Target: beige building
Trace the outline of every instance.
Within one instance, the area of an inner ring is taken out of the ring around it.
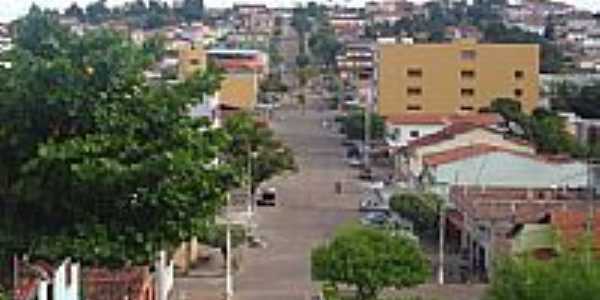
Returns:
[[[521,101],[524,111],[532,111],[538,104],[539,85],[538,81],[539,59],[539,46],[520,44],[479,44],[472,40],[462,40],[449,44],[387,44],[378,46],[379,63],[378,72],[378,112],[385,117],[406,113],[440,113],[447,114],[477,112],[480,108],[488,106],[495,98],[508,97]]]
[[[245,109],[252,109],[256,106],[259,85],[258,84],[260,74],[254,69],[246,67],[246,61],[241,61],[237,58],[217,61],[216,59],[210,57],[211,52],[196,48],[185,48],[179,50],[179,63],[178,72],[179,78],[188,78],[197,71],[205,68],[210,61],[224,70],[224,79],[221,83],[221,87],[217,93],[217,96],[219,104],[230,108]],[[240,64],[244,67],[240,69]]]

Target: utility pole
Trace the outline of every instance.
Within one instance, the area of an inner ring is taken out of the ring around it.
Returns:
[[[444,254],[445,246],[445,235],[446,221],[445,206],[443,202],[440,202],[439,207],[439,255],[438,278],[438,283],[443,286],[444,282],[444,270],[445,258]]]
[[[253,153],[251,148],[249,144],[247,151],[248,150],[247,170],[248,182],[248,191],[247,212],[250,217],[253,213],[253,182],[252,175],[253,177],[252,170],[252,155]]]
[[[370,155],[371,133],[371,127],[372,123],[371,119],[372,111],[372,83],[370,80],[367,92],[367,100],[364,120],[365,124],[364,129],[365,129],[364,138],[365,136],[364,142],[365,146],[364,147],[364,169],[370,171]],[[357,78],[358,83],[359,78]]]
[[[231,251],[231,229],[230,206],[230,195],[228,192],[226,195],[226,259],[226,290],[225,292],[226,300],[231,300],[233,296],[233,279],[232,274]]]
[[[588,157],[587,164],[587,177],[588,199],[588,214],[586,222],[586,233],[590,239],[592,238],[593,228],[595,226],[594,221],[595,217],[594,196],[595,191],[594,190],[594,179],[593,181],[595,161]],[[586,248],[586,254],[587,266],[590,266],[592,258],[591,255],[592,250],[591,246]]]

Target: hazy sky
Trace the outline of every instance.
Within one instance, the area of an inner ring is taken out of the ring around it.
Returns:
[[[4,6],[0,10],[0,21],[5,21],[13,19],[24,14],[32,3],[37,3],[39,6],[51,8],[57,8],[61,9],[66,7],[73,2],[78,2],[82,6],[94,1],[95,0],[0,0],[0,5]],[[233,3],[256,3],[258,2],[270,5],[292,5],[299,2],[308,2],[308,0],[303,1],[293,0],[205,0],[205,4],[208,6],[229,6]],[[600,11],[600,0],[563,0],[565,2],[596,11]],[[128,1],[126,0],[108,0],[109,5],[121,4]],[[364,0],[347,0],[353,4],[359,4],[366,1]],[[346,3],[346,0],[333,0],[333,2]],[[422,2],[425,0],[412,0],[416,2]],[[165,0],[169,2],[173,0]]]

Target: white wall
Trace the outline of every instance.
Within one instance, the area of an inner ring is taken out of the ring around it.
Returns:
[[[386,123],[386,140],[388,145],[396,147],[402,147],[407,145],[411,141],[424,136],[438,132],[445,128],[446,126],[441,124],[437,124],[433,125],[429,124],[421,124],[399,125],[394,125],[390,123]],[[411,133],[418,133],[418,136],[412,136]]]
[[[485,144],[524,153],[534,154],[535,150],[531,146],[518,143],[505,139],[501,134],[493,133],[488,130],[480,128],[481,129],[475,129],[465,133],[456,135],[453,139],[447,140],[435,144],[417,148],[411,155],[409,159],[409,167],[411,172],[416,175],[420,174],[423,169],[422,161],[425,156],[458,148],[465,147],[477,144]]]

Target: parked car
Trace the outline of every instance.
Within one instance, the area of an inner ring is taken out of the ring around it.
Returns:
[[[268,187],[270,188],[263,189],[259,197],[256,202],[258,206],[275,206],[276,204],[277,193],[275,188],[273,187]]]
[[[347,161],[349,166],[354,167],[359,167],[363,166],[363,161],[361,159],[355,158],[348,158]]]
[[[371,169],[362,169],[359,174],[358,177],[359,179],[364,180],[372,181],[374,178],[374,177],[373,173]]]

